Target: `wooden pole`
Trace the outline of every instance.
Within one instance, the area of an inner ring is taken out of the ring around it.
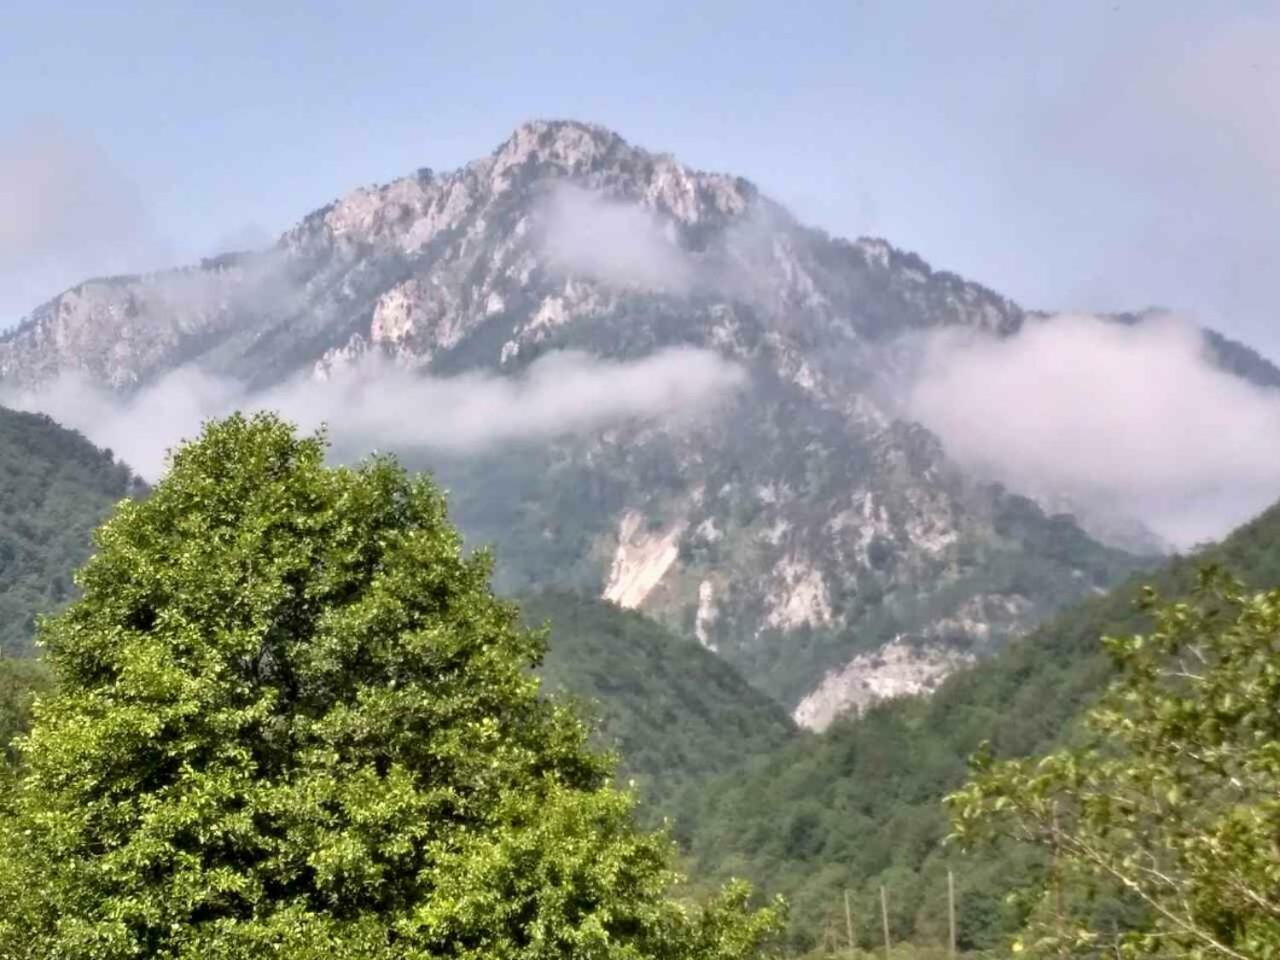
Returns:
[[[886,960],[889,960],[891,947],[889,922],[887,906],[887,896],[885,887],[881,884],[880,893],[885,954]]]
[[[1063,890],[1060,862],[1060,828],[1057,804],[1055,800],[1052,809],[1052,836],[1053,840],[1052,863],[1055,909],[1055,928],[1058,941],[1058,949],[1059,955],[1065,957],[1068,952],[1064,935],[1065,917]]]
[[[951,960],[955,960],[957,939],[956,928],[955,899],[954,876],[952,871],[949,867],[947,872],[948,890],[949,947],[949,956]]]
[[[844,889],[844,904],[848,943],[849,955],[851,959],[855,957],[855,948],[854,929],[848,889]]]

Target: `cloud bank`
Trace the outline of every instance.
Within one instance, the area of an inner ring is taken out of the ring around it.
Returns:
[[[1220,536],[1280,498],[1280,392],[1256,387],[1215,367],[1198,330],[1171,317],[1128,326],[1088,316],[1063,316],[1028,324],[1021,333],[1004,340],[942,332],[929,338],[907,405],[909,414],[935,432],[953,457],[1020,490],[1070,498],[1087,509],[1134,516],[1170,542],[1183,548]]]
[[[247,313],[257,316],[291,313],[302,305],[303,288],[292,270],[288,256],[282,250],[270,249],[266,251],[238,254],[228,258],[218,269],[194,268],[164,271],[149,277],[138,287],[136,296],[141,310],[159,315],[192,316]]]
[[[274,410],[308,430],[326,424],[336,444],[353,450],[427,448],[453,453],[478,452],[496,445],[590,431],[634,419],[678,418],[702,412],[743,383],[744,371],[711,351],[676,347],[630,362],[606,361],[576,352],[552,353],[536,361],[519,378],[477,373],[445,378],[424,377],[374,355],[323,380],[303,376],[268,390],[249,395],[239,383],[186,367],[127,397],[114,394],[67,376],[39,389],[0,397],[9,407],[44,412],[113,451],[146,478],[155,480],[164,470],[167,449],[197,434],[203,421],[235,411]]]
[[[584,276],[613,285],[676,293],[688,292],[695,280],[695,267],[673,237],[654,215],[640,206],[606,199],[598,193],[561,181],[552,187],[540,210],[542,250],[553,269]]]

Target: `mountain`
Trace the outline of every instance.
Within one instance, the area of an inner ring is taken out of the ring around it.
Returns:
[[[634,777],[646,798],[657,803],[740,765],[745,758],[771,752],[797,739],[797,732],[789,717],[777,704],[745,682],[728,664],[690,639],[680,638],[636,611],[626,611],[609,602],[553,590],[519,598],[524,620],[532,626],[550,625],[550,647],[540,671],[545,691],[574,698],[598,723],[603,747],[617,752],[623,777]]]
[[[447,174],[427,169],[385,185],[360,189],[308,215],[269,251],[226,255],[180,271],[88,281],[46,303],[0,340],[0,379],[9,389],[38,387],[70,374],[130,394],[183,370],[236,379],[246,391],[272,391],[299,380],[332,385],[392,376],[555,380],[542,362],[564,350],[623,364],[664,357],[673,348],[713,355],[735,372],[738,386],[678,416],[633,416],[474,450],[442,450],[398,430],[393,446],[414,466],[431,468],[451,491],[453,514],[472,541],[497,544],[500,581],[510,591],[558,587],[593,593],[645,613],[716,651],[807,726],[820,729],[842,712],[895,693],[928,690],[959,665],[995,650],[1062,606],[1112,585],[1154,558],[1101,543],[1073,518],[964,471],[925,428],[905,417],[893,387],[912,363],[917,335],[950,327],[996,338],[1018,331],[1030,316],[1008,299],[876,239],[842,240],[804,226],[742,178],[694,170],[591,124],[539,121],[522,126],[490,156]],[[430,421],[439,411],[420,405],[395,412],[399,422]],[[568,399],[555,409],[581,417],[587,402]]]
[[[88,557],[91,547],[90,534],[118,500],[144,492],[145,486],[108,450],[98,449],[79,434],[59,426],[47,417],[0,408],[0,656],[22,655],[31,651],[36,615],[53,610],[73,595],[72,573]]]
[[[692,871],[705,883],[727,875],[748,876],[765,890],[787,894],[793,905],[792,934],[796,948],[810,946],[826,924],[843,921],[843,890],[850,889],[855,911],[863,918],[878,917],[880,886],[889,890],[891,932],[896,942],[945,943],[946,870],[953,868],[957,883],[957,912],[961,949],[992,949],[1022,927],[1026,914],[1005,895],[1031,887],[1043,867],[1037,855],[1007,846],[965,857],[942,846],[947,827],[941,798],[966,780],[967,760],[985,739],[998,757],[1037,755],[1068,738],[1112,674],[1100,637],[1142,632],[1150,626],[1138,603],[1141,585],[1152,584],[1166,599],[1189,595],[1201,567],[1217,563],[1255,589],[1280,587],[1280,503],[1218,544],[1191,556],[1175,557],[1159,570],[1138,576],[1110,592],[1070,607],[990,659],[951,675],[930,698],[905,698],[885,703],[702,786],[680,809],[677,831],[689,850]],[[878,926],[862,923],[866,946],[877,944]]]

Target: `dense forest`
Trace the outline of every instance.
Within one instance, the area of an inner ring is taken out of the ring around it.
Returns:
[[[91,534],[119,499],[144,493],[146,486],[108,451],[98,449],[78,433],[66,429],[45,416],[0,408],[0,741],[6,761],[13,757],[7,746],[15,733],[27,729],[33,693],[48,688],[49,676],[44,665],[32,657],[36,618],[65,604],[73,595],[73,573],[91,553]]]
[[[773,751],[801,737],[782,707],[746,683],[732,667],[697,643],[677,636],[638,612],[623,610],[610,603],[563,592],[547,592],[520,597],[521,610],[529,625],[549,625],[549,649],[540,671],[545,692],[575,699],[582,713],[597,724],[602,746],[618,754],[622,776],[635,778],[645,800],[663,809],[671,798],[697,789],[711,777],[737,767],[747,758]]]

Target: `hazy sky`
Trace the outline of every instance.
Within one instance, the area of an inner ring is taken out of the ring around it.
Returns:
[[[313,208],[361,184],[389,179],[422,166],[446,169],[487,153],[523,119],[544,116],[590,119],[695,165],[747,175],[804,219],[840,235],[875,234],[1038,308],[1092,310],[1162,305],[1182,310],[1280,357],[1273,288],[1280,273],[1280,4],[1160,2],[990,3],[470,3],[117,3],[5,0],[0,18],[0,326],[83,275],[185,261],[228,247],[261,244]]]

